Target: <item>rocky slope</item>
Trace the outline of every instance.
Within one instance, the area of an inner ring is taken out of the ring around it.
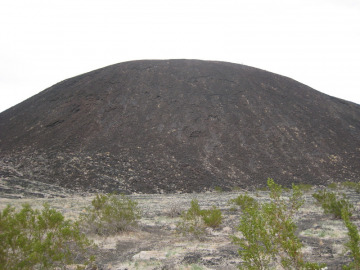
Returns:
[[[243,65],[220,62],[189,60],[156,60],[120,63],[65,80],[0,114],[0,186],[2,194],[29,192],[27,195],[42,196],[36,186],[40,185],[49,191],[62,189],[64,193],[102,190],[111,191],[156,193],[203,191],[219,186],[225,189],[235,186],[245,187],[259,185],[268,177],[272,177],[282,184],[297,182],[321,184],[331,181],[360,181],[360,106],[325,95],[289,78]]]

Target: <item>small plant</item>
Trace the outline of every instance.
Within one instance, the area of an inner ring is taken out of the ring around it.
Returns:
[[[221,225],[222,221],[222,214],[220,209],[219,209],[215,206],[213,206],[212,209],[208,210],[201,210],[201,214],[204,222],[206,226],[213,228],[217,228]]]
[[[222,187],[218,186],[215,186],[214,189],[214,191],[219,193],[223,192],[223,191]]]
[[[210,227],[215,228],[219,227],[222,221],[222,214],[220,210],[214,206],[208,210],[201,210],[198,202],[195,198],[191,201],[191,205],[188,210],[183,212],[181,216],[182,221],[178,223],[177,227],[177,231],[185,235],[189,234],[193,236],[198,239],[202,239],[206,232],[206,227]]]
[[[8,206],[0,213],[0,269],[48,269],[63,266],[74,263],[75,259],[85,255],[85,250],[91,246],[91,242],[80,232],[78,224],[64,219],[63,215],[55,210],[50,208],[48,204],[44,204],[42,211],[32,209],[29,204],[24,204],[21,210],[17,212],[14,207]],[[83,262],[87,263],[84,258]]]
[[[340,219],[341,219],[342,213],[342,209],[346,209],[348,212],[351,217],[351,210],[354,208],[352,204],[347,200],[345,195],[343,193],[342,195],[342,199],[337,199],[337,197],[335,193],[326,191],[327,190],[319,190],[318,192],[313,194],[313,196],[322,207],[326,215],[327,214],[333,214],[335,218]]]
[[[354,208],[352,204],[348,201],[344,194],[342,194],[342,199],[338,199],[336,194],[332,192],[328,192],[324,190],[317,192],[313,195],[321,205],[325,213],[329,213],[333,214],[337,218],[341,218],[343,221],[348,231],[349,241],[345,245],[346,249],[350,252],[350,255],[353,261],[348,265],[343,267],[343,269],[348,270],[360,270],[360,247],[359,249],[360,238],[358,230],[356,225],[350,221],[350,217],[352,216],[352,212],[351,212]]]
[[[140,211],[136,204],[138,203],[123,195],[117,196],[113,194],[97,194],[95,198],[92,202],[92,207],[86,209],[85,213],[81,215],[81,219],[86,229],[91,232],[101,235],[109,235],[128,230],[137,225],[137,221],[140,217]]]
[[[304,261],[301,251],[302,244],[296,235],[296,226],[292,220],[294,215],[303,203],[301,191],[297,186],[293,185],[291,197],[287,200],[282,198],[283,188],[279,185],[269,178],[267,182],[270,193],[271,203],[259,204],[256,200],[247,195],[242,195],[231,201],[240,206],[242,213],[238,230],[242,233],[242,237],[233,236],[232,239],[234,243],[240,246],[238,253],[244,262],[238,267],[241,269],[271,269],[271,267],[281,266],[284,269],[320,269],[325,265],[321,265]]]
[[[359,249],[360,238],[358,230],[356,225],[350,221],[350,219],[351,213],[349,213],[349,209],[345,208],[343,209],[342,210],[342,218],[348,230],[349,242],[346,243],[345,246],[350,252],[350,255],[352,259],[352,261],[349,265],[345,266],[343,266],[343,269],[348,270],[357,269],[355,270],[360,270],[360,247]]]
[[[230,200],[229,203],[233,203],[239,206],[243,209],[247,206],[252,207],[250,206],[255,206],[255,203],[257,206],[257,203],[255,199],[251,197],[246,194],[247,195],[239,195],[237,198],[233,199]]]
[[[193,236],[198,239],[202,239],[204,237],[206,230],[205,232],[206,227],[202,219],[200,207],[197,200],[193,199],[191,202],[191,204],[190,208],[186,211],[182,212],[181,217],[182,221],[177,224],[177,231],[184,235],[188,235],[189,234]]]

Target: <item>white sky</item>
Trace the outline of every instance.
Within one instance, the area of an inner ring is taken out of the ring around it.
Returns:
[[[0,112],[16,104],[62,80],[99,68],[112,64],[131,60],[146,59],[168,59],[183,58],[225,61],[249,65],[290,77],[324,93],[360,104],[360,0],[217,0],[113,0],[0,0]]]

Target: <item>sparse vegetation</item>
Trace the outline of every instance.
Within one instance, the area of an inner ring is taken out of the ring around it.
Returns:
[[[191,207],[186,211],[182,212],[181,217],[182,220],[177,224],[177,231],[182,234],[184,235],[188,235],[188,234],[192,235],[196,238],[200,239],[204,236],[205,232],[205,225],[202,218],[201,213],[200,207],[197,200],[194,198],[191,202]]]
[[[241,247],[238,251],[240,256],[244,262],[238,267],[241,269],[270,269],[271,267],[280,266],[284,269],[320,269],[325,265],[321,265],[304,261],[301,251],[302,244],[296,235],[296,226],[293,219],[295,213],[303,203],[302,194],[298,186],[293,185],[292,194],[288,201],[281,198],[283,188],[275,183],[271,178],[267,182],[270,193],[271,202],[260,204],[251,197],[247,195],[242,195],[232,201],[241,207],[242,214],[238,230],[242,233],[242,237],[232,236],[233,242]]]
[[[104,194],[97,194],[95,198],[92,202],[92,207],[86,208],[86,212],[81,215],[82,223],[86,230],[101,235],[110,235],[133,228],[137,225],[137,221],[140,217],[140,210],[137,206],[137,203],[124,195]]]
[[[327,185],[327,188],[335,190],[336,189],[343,188],[341,189],[347,188],[345,189],[353,190],[357,193],[360,193],[360,182],[345,181],[343,182],[333,182]]]
[[[219,227],[222,221],[222,213],[217,207],[213,206],[212,209],[205,210],[201,210],[198,202],[195,198],[191,201],[191,205],[188,210],[183,212],[181,216],[182,220],[178,223],[177,227],[177,231],[185,235],[189,234],[194,236],[195,238],[202,239],[206,233],[205,229],[208,227],[215,228]]]
[[[300,183],[301,184],[297,184],[297,186],[302,192],[306,192],[310,191],[313,187],[314,186],[310,184],[306,184]]]
[[[358,182],[344,181],[346,182],[342,182],[342,186],[347,187],[345,188],[351,189],[355,191],[357,192],[355,193],[360,193],[360,183]]]
[[[8,205],[0,214],[0,269],[8,270],[13,269],[51,269],[57,267],[63,267],[68,264],[74,263],[75,259],[84,258],[85,253],[85,249],[91,246],[91,242],[80,231],[78,224],[64,219],[63,215],[45,204],[41,211],[32,209],[29,204],[24,204],[20,212]],[[87,264],[86,258],[79,261]]]
[[[351,222],[350,217],[351,215],[348,208],[344,208],[343,210],[342,208],[342,218],[348,230],[349,241],[345,244],[345,246],[350,253],[351,259],[352,257],[352,262],[348,265],[343,267],[343,269],[348,270],[353,270],[351,269],[359,270],[360,268],[360,247],[359,249],[360,238],[357,226],[353,223]]]
[[[247,195],[249,194],[244,194],[246,195],[239,195],[239,196],[235,198],[230,200],[229,203],[233,203],[241,207],[241,208],[250,207],[254,207],[257,203],[255,199],[249,196]]]
[[[349,241],[344,245],[349,252],[352,260],[348,265],[344,265],[342,269],[349,270],[360,270],[360,249],[359,245],[360,241],[360,238],[357,226],[350,220],[354,207],[348,200],[344,194],[341,194],[342,198],[338,200],[338,196],[332,192],[327,192],[326,190],[322,190],[317,193],[313,194],[314,198],[320,203],[325,213],[333,214],[337,218],[341,218],[343,221],[348,231]]]
[[[172,218],[173,218],[177,217],[181,215],[181,209],[179,205],[176,204],[171,206],[170,207],[166,212],[166,215]]]
[[[352,204],[347,200],[345,195],[343,193],[342,195],[342,199],[337,199],[337,195],[333,192],[330,192],[324,189],[323,189],[313,194],[313,196],[322,207],[324,211],[324,213],[334,215],[335,218],[340,219],[341,219],[342,215],[342,210],[345,209],[348,213],[350,217],[351,215],[351,210],[354,208]]]
[[[188,209],[182,212],[185,202],[190,202],[192,195],[159,195],[161,199],[148,197],[145,204],[142,195],[133,195],[145,210],[142,228],[152,228],[148,230],[140,231],[107,237],[118,232],[132,230],[140,217],[140,211],[136,202],[124,195],[100,194],[92,198],[49,200],[53,207],[60,208],[65,201],[64,212],[67,217],[76,219],[81,211],[79,223],[65,220],[61,213],[56,212],[47,205],[41,208],[42,200],[36,202],[34,211],[28,204],[20,208],[21,200],[17,203],[19,209],[3,205],[0,214],[0,269],[83,269],[94,260],[90,256],[94,251],[92,244],[80,231],[96,233],[93,237],[101,251],[97,257],[96,263],[104,267],[113,262],[105,255],[111,252],[130,249],[137,245],[139,240],[146,241],[146,246],[153,247],[133,260],[119,254],[124,263],[118,264],[124,267],[144,268],[151,265],[169,267],[174,265],[175,258],[185,257],[178,269],[205,268],[209,265],[216,265],[219,269],[235,258],[236,254],[224,260],[214,256],[204,259],[195,259],[206,257],[208,245],[213,245],[213,240],[229,240],[229,235],[234,229],[233,223],[237,215],[240,220],[236,235],[230,237],[241,258],[240,269],[327,269],[321,264],[305,261],[304,257],[316,247],[322,258],[313,258],[318,262],[327,262],[330,268],[342,261],[344,270],[356,269],[360,270],[360,238],[358,228],[358,216],[349,200],[355,205],[360,196],[354,193],[357,183],[352,182],[336,183],[337,187],[348,194],[349,198],[335,190],[314,188],[311,193],[327,214],[331,214],[340,220],[326,220],[322,218],[314,223],[304,220],[297,225],[305,231],[299,232],[295,223],[298,217],[312,218],[319,215],[320,208],[312,206],[313,200],[304,201],[302,192],[311,189],[310,185],[293,185],[292,189],[286,189],[275,183],[272,179],[268,179],[266,192],[243,193],[232,199],[233,193],[218,193],[198,194],[197,198],[202,201],[201,207],[196,199],[192,200]],[[155,248],[153,230],[157,232],[165,231],[172,232],[176,229],[180,233],[205,242],[184,242],[183,246],[174,246],[169,250],[167,244],[172,242],[171,233],[164,234]],[[308,237],[319,239],[319,243],[312,241],[303,248],[298,232],[306,241]],[[221,227],[224,218],[223,230],[219,230],[207,237],[212,230]],[[220,208],[230,215],[224,217]],[[345,241],[346,228],[348,237]],[[77,205],[78,199],[83,202]],[[334,244],[327,242],[334,240]],[[193,252],[195,246],[197,251]],[[161,250],[156,249],[161,246]]]
[[[222,221],[222,214],[220,209],[219,209],[215,206],[208,210],[201,210],[201,214],[204,222],[206,226],[213,228],[217,228],[221,225]]]

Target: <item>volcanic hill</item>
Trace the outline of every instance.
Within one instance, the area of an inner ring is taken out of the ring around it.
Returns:
[[[293,182],[323,184],[332,181],[360,181],[360,105],[328,96],[294,80],[275,74],[243,65],[222,62],[191,60],[145,60],[116,64],[65,80],[47,89],[0,114],[0,170],[1,192],[5,194],[17,189],[30,193],[39,183],[51,190],[141,192],[148,193],[205,191],[218,186],[223,188],[255,186],[264,183],[267,177],[273,177],[277,182],[287,185]]]

